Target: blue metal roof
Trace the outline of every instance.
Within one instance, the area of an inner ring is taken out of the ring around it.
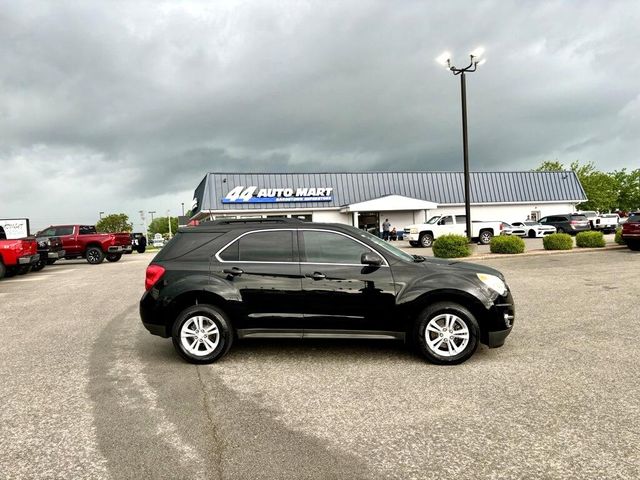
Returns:
[[[371,172],[349,173],[219,173],[207,173],[194,194],[198,201],[198,207],[195,211],[253,209],[263,209],[339,207],[394,194],[430,201],[442,205],[464,204],[464,180],[462,172]],[[472,204],[490,204],[563,202],[578,203],[588,200],[575,172],[542,172],[522,171],[518,172],[471,172],[470,177]],[[222,198],[237,186],[265,188],[333,188],[331,200],[320,202],[252,203],[222,203]]]

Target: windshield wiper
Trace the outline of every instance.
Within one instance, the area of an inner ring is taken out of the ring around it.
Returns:
[[[426,258],[420,255],[412,255],[414,259],[414,262],[418,263],[423,262],[427,259]]]

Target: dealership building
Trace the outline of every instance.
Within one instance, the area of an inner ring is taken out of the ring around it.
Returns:
[[[358,173],[208,173],[195,190],[192,208],[192,220],[202,220],[226,218],[291,217],[317,222],[331,222],[347,224],[372,230],[380,227],[387,217],[391,225],[399,230],[410,224],[421,223],[436,214],[464,214],[464,175],[460,172],[362,172]],[[473,220],[523,221],[527,218],[537,219],[548,215],[575,212],[577,204],[587,200],[583,188],[574,172],[524,172],[474,172],[470,174],[470,191],[471,215]]]

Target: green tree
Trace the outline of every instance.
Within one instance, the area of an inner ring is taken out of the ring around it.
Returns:
[[[611,174],[616,180],[618,189],[617,208],[626,211],[632,211],[640,209],[640,168],[627,173],[626,168],[619,171],[615,171]]]
[[[96,227],[97,232],[111,233],[126,232],[131,232],[133,227],[129,220],[129,216],[123,213],[118,214],[111,214],[104,217],[97,222]]]
[[[148,231],[151,236],[155,235],[157,233],[164,235],[169,233],[169,217],[156,217],[151,223],[148,228]],[[178,217],[171,217],[171,230],[174,235],[178,228]]]
[[[539,172],[550,171],[554,172],[565,171],[567,170],[563,164],[557,161],[544,161],[540,166],[533,170],[534,171]]]

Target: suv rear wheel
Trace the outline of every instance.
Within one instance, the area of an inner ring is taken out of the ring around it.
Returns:
[[[202,304],[192,306],[182,311],[174,323],[172,330],[172,338],[175,349],[183,358],[191,363],[202,364],[212,363],[227,353],[231,346],[233,338],[233,332],[231,324],[225,313],[220,309],[211,305]]]
[[[471,312],[459,304],[451,302],[441,302],[432,305],[423,310],[416,321],[413,336],[418,349],[423,356],[432,363],[444,365],[450,365],[462,363],[473,355],[479,344],[480,329],[476,320]]]

